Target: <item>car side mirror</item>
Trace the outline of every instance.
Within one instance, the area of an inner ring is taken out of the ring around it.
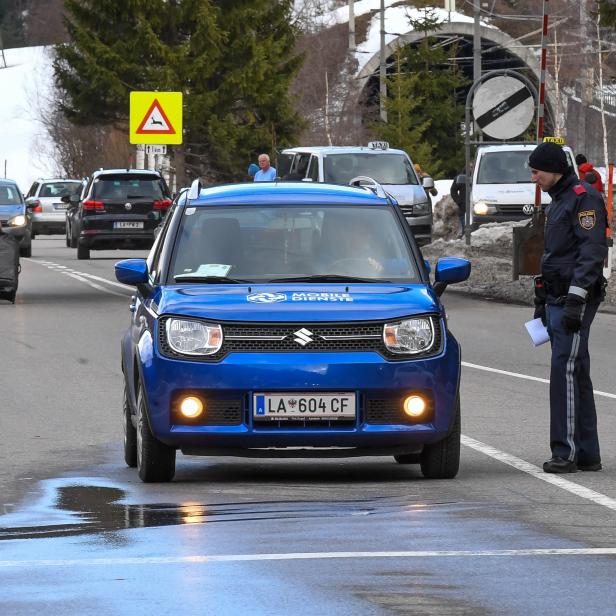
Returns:
[[[146,259],[127,259],[117,262],[115,265],[115,273],[117,281],[127,285],[136,286],[142,284],[146,284],[148,281],[148,269]]]
[[[434,188],[434,181],[432,177],[423,177],[422,180],[422,186],[426,189],[430,189]]]
[[[597,177],[595,173],[596,172],[590,171],[585,173],[584,180],[585,181],[590,184],[593,184],[597,182]]]
[[[455,257],[445,257],[438,260],[435,269],[435,283],[433,287],[438,297],[440,297],[448,285],[465,281],[469,278],[471,271],[471,264],[468,260]]]
[[[456,184],[466,184],[467,178],[466,174],[460,174],[456,176],[455,181]]]
[[[80,200],[78,194],[72,194],[68,196],[68,201],[65,201],[71,205],[76,206],[78,205]],[[62,198],[63,203],[64,202],[64,198]]]
[[[61,196],[60,201],[67,204],[70,202],[70,195],[66,194]]]

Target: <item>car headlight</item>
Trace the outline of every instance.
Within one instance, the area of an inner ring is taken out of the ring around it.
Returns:
[[[384,325],[383,337],[387,349],[392,353],[407,354],[416,354],[426,352],[433,346],[435,339],[433,323],[431,317],[418,317],[416,318],[406,319],[400,322],[394,323],[388,323]]]
[[[496,206],[492,205],[485,201],[479,201],[473,205],[473,210],[474,214],[479,215],[487,215],[496,213]]]
[[[211,355],[220,350],[223,339],[222,329],[220,325],[211,325],[196,321],[174,318],[170,318],[165,323],[168,345],[177,353],[196,356]]]
[[[8,225],[14,227],[18,227],[25,226],[27,221],[25,216],[23,215],[18,215],[8,220]]]
[[[425,214],[429,213],[431,205],[426,201],[427,202],[422,202],[418,203],[413,206],[413,213],[421,215],[421,214]]]

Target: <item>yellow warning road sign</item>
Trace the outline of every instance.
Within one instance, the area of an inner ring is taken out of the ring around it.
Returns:
[[[130,92],[130,144],[182,144],[182,92]]]

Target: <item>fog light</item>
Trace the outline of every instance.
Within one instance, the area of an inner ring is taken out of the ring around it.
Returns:
[[[427,406],[425,400],[421,396],[415,395],[411,395],[406,398],[404,402],[404,410],[406,414],[413,418],[417,418],[424,414]]]
[[[189,419],[193,419],[196,418],[202,414],[204,410],[204,405],[202,401],[198,398],[194,396],[186,396],[181,402],[180,407],[180,411],[183,416]]]

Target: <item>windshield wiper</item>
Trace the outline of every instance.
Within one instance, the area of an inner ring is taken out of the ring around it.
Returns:
[[[366,278],[335,274],[319,274],[321,275],[302,276],[282,278],[277,278],[269,280],[270,283],[285,282],[371,282],[388,283],[392,281],[373,278]]]
[[[214,283],[228,283],[232,284],[253,283],[253,281],[249,280],[237,279],[224,276],[206,275],[196,275],[189,273],[185,274],[174,275],[174,280],[180,282]]]

